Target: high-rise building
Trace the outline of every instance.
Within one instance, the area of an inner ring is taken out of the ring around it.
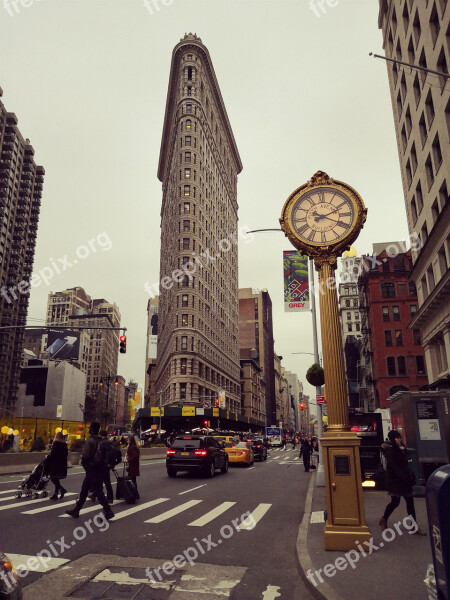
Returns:
[[[446,0],[381,0],[378,23],[383,35],[383,46],[388,60],[387,64],[409,232],[411,233],[413,266],[410,276],[417,288],[418,309],[409,327],[421,329],[429,384],[431,388],[449,387],[450,371],[450,304],[448,300],[450,289],[450,83],[449,77],[450,53],[449,37],[450,7]],[[398,61],[418,67],[411,69]]]
[[[208,50],[196,35],[187,34],[173,50],[158,172],[158,177],[162,184],[160,280],[156,380],[155,391],[162,394],[162,404],[214,402],[219,390],[225,390],[227,410],[240,413],[240,378],[238,332],[238,315],[237,176],[243,168]]]
[[[34,150],[29,140],[22,137],[17,125],[18,121],[15,113],[8,113],[0,100],[0,293],[0,325],[12,329],[0,329],[0,416],[14,414],[18,397],[19,381],[25,330],[21,326],[26,324],[32,271],[44,176],[44,168],[36,165],[34,159]]]
[[[74,287],[60,292],[50,293],[48,297],[47,320],[47,326],[62,326],[62,330],[70,332],[73,328],[73,335],[80,339],[80,350],[77,362],[81,370],[87,374],[86,396],[98,401],[109,409],[112,409],[112,396],[114,383],[117,373],[119,342],[120,313],[116,304],[110,303],[104,299],[93,299],[80,287]]]
[[[264,384],[265,396],[265,412],[268,426],[277,424],[277,402],[275,388],[274,341],[273,337],[272,304],[270,296],[267,290],[255,291],[250,288],[239,289],[239,341],[241,352],[255,350],[254,359],[262,370],[260,376]]]

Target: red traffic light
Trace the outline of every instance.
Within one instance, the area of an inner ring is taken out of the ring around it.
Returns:
[[[121,335],[120,337],[119,335],[119,352],[122,353],[126,353],[126,345],[127,339],[125,335]]]
[[[306,409],[306,405],[304,403],[300,403],[299,405],[299,409],[302,411]]]

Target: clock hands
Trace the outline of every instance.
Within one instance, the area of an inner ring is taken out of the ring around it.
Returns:
[[[337,208],[332,211],[326,214],[321,214],[316,212],[318,211],[313,211],[312,215],[315,217],[315,221],[318,221],[322,219],[323,218],[329,218],[329,214],[330,215],[336,212],[338,210]],[[334,219],[329,219],[332,220]]]

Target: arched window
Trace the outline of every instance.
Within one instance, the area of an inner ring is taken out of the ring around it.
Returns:
[[[190,130],[191,128],[192,123],[190,119],[187,119],[185,123],[185,126],[187,130]]]

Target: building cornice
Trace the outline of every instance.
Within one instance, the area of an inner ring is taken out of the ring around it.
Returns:
[[[408,325],[410,329],[417,328],[423,328],[427,320],[431,318],[432,314],[447,304],[450,293],[450,269],[446,273],[420,307]]]

